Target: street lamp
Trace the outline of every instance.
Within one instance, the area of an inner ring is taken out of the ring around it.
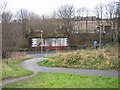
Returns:
[[[40,33],[41,31],[41,55],[43,51],[43,42],[42,38],[43,40],[42,35],[43,31],[41,29]]]
[[[102,37],[101,39],[102,35],[102,28],[103,30],[102,25],[97,26],[95,27],[99,27],[99,49],[101,49],[101,45]]]
[[[102,30],[102,26],[100,24],[100,45],[99,49],[101,49],[101,40],[102,42],[101,38]]]
[[[31,33],[31,29],[29,28],[28,27],[29,32],[28,30],[29,34]]]

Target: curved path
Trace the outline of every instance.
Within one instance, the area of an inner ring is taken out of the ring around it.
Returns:
[[[34,59],[30,59],[25,61],[20,64],[21,67],[23,68],[34,72],[35,73],[29,76],[26,76],[18,78],[7,79],[2,81],[0,79],[0,83],[2,83],[2,85],[8,84],[9,83],[16,82],[22,80],[27,79],[34,76],[39,72],[55,72],[62,73],[77,74],[83,75],[96,76],[103,76],[114,77],[118,78],[118,71],[108,70],[94,70],[80,69],[68,68],[64,68],[50,67],[39,66],[36,64],[40,61],[44,60],[45,59],[41,57],[44,56],[48,55],[47,56],[49,55],[54,55],[52,54],[27,54],[34,57],[32,58]]]
[[[56,72],[63,73],[78,74],[82,75],[97,76],[103,76],[114,77],[118,77],[118,71],[110,70],[95,70],[81,69],[67,68],[63,68],[51,67],[39,66],[36,64],[40,61],[44,60],[44,58],[36,58],[36,56],[32,59],[30,59],[25,61],[21,63],[21,67],[28,70],[35,72],[33,73],[44,72]]]
[[[0,80],[0,90],[1,88],[1,87],[7,84],[15,82],[22,80],[24,80],[34,76],[38,73],[36,72],[35,71],[32,75],[28,76],[24,76],[17,78],[13,78],[2,80]],[[47,54],[49,53],[45,54],[27,54],[28,56],[32,56],[34,58],[38,58],[44,56],[48,55],[46,56],[51,55],[53,55],[53,52],[51,53]]]

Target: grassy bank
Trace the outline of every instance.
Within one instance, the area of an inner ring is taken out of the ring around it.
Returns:
[[[4,59],[2,61],[2,77],[0,79],[4,79],[2,80],[10,78],[15,78],[28,75],[32,74],[32,72],[27,70],[24,70],[24,69],[20,67],[20,63],[25,60],[32,58],[27,56],[23,56],[18,58]]]
[[[45,58],[47,59],[38,63],[38,64],[42,66],[57,67],[75,68],[88,69],[97,69],[104,70],[115,69],[115,70],[119,69],[118,64],[118,55],[114,53],[116,55],[113,55],[110,51],[103,49],[101,50],[82,50],[73,52],[65,53],[57,53],[56,55],[49,57]]]
[[[116,78],[103,77],[99,76],[98,77],[90,76],[83,76],[74,74],[70,74],[54,73],[40,73],[38,74],[34,77],[30,78],[30,79],[15,83],[7,84],[9,85],[4,86],[4,88],[118,88],[118,79]]]

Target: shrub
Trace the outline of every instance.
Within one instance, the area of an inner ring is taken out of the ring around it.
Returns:
[[[39,63],[41,65],[53,66],[62,67],[68,67],[77,68],[92,69],[119,69],[118,66],[118,60],[116,56],[112,57],[114,56],[106,56],[105,52],[106,54],[106,52],[103,51],[105,50],[99,50],[95,51],[97,50],[89,51],[85,50],[81,50],[81,51],[72,52],[61,54],[63,53],[60,53],[51,57],[46,60]]]

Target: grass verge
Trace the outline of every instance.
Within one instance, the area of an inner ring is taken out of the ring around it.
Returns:
[[[78,51],[66,53],[59,53],[53,56],[47,57],[46,60],[39,62],[38,64],[42,66],[57,67],[75,68],[88,69],[95,69],[104,70],[108,70],[112,69],[117,70],[119,69],[118,65],[119,59],[118,61],[118,56],[116,55],[111,55],[111,53],[104,50],[80,50],[82,51]]]
[[[118,88],[118,78],[113,78],[98,76],[94,77],[96,76],[83,76],[74,74],[70,74],[56,73],[49,73],[41,72],[43,73],[39,73],[34,77],[30,78],[30,79],[15,83],[13,83],[3,86],[3,88]]]
[[[2,62],[2,77],[0,79],[5,80],[3,79],[13,78],[17,78],[22,76],[31,75],[33,72],[26,70],[20,67],[20,63],[25,60],[32,58],[27,56],[23,56],[21,57],[18,59],[19,58],[15,59],[3,59]]]

